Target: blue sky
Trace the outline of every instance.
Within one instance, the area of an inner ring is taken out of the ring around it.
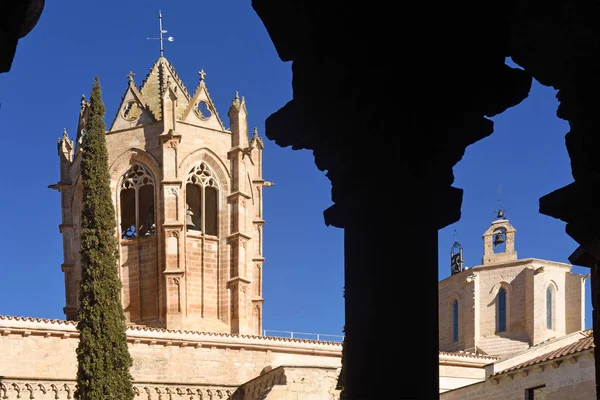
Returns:
[[[145,38],[158,36],[158,9],[163,9],[163,28],[176,40],[165,43],[165,53],[190,91],[196,87],[200,68],[207,72],[206,83],[220,116],[227,126],[226,112],[236,90],[246,97],[250,129],[256,126],[265,141],[263,176],[276,185],[264,191],[264,230],[264,329],[340,335],[344,321],[343,294],[343,230],[325,226],[321,212],[331,205],[329,180],[314,166],[312,152],[281,148],[264,137],[264,120],[292,98],[291,64],[280,61],[263,25],[247,1],[101,1],[85,2],[65,0],[47,3],[38,25],[19,44],[11,72],[0,75],[0,126],[6,149],[0,161],[5,195],[0,197],[0,218],[5,229],[0,230],[1,266],[3,282],[0,292],[0,314],[63,319],[64,294],[60,224],[60,194],[46,187],[58,181],[59,170],[56,143],[64,128],[74,137],[81,93],[88,95],[95,75],[100,77],[107,112],[106,123],[110,124],[127,86],[127,73],[133,70],[138,86],[159,55],[159,43]],[[455,186],[465,190],[461,220],[440,231],[439,279],[449,276],[448,260],[455,228],[468,266],[479,265],[483,248],[481,236],[493,219],[497,205],[498,185],[502,185],[503,204],[510,220],[517,230],[516,243],[519,258],[532,257],[564,262],[577,244],[564,233],[564,223],[538,213],[538,198],[573,181],[563,138],[569,125],[555,116],[557,103],[554,91],[535,83],[530,96],[520,105],[495,118],[495,134],[467,148],[464,159],[455,166]],[[588,281],[587,327],[592,326]],[[419,274],[417,267],[397,265],[409,273]],[[575,267],[575,272],[587,273],[586,269]]]

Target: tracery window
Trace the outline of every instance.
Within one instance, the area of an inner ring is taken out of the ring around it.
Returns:
[[[188,230],[199,231],[209,235],[218,236],[218,192],[219,190],[216,178],[207,164],[203,162],[193,167],[186,181],[186,226]]]
[[[152,176],[146,167],[140,164],[134,164],[130,168],[124,175],[120,187],[121,239],[131,239],[155,234],[154,188]]]

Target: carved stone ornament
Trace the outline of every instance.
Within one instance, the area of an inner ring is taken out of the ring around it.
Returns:
[[[179,238],[179,231],[175,230],[170,230],[168,231],[167,232],[167,237],[172,237]]]

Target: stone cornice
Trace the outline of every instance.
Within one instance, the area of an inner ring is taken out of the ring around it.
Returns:
[[[57,227],[59,227],[59,232],[62,233],[63,233],[63,230],[73,229],[73,225],[71,224],[61,224]]]
[[[133,127],[130,127],[112,131],[108,131],[104,133],[107,135],[111,135],[119,133],[128,131],[141,130],[144,128],[154,125],[158,125],[160,124],[162,125],[161,121],[156,121],[158,122],[154,122],[145,124],[137,125]]]
[[[251,241],[252,237],[248,235],[241,232],[236,232],[232,234],[228,236],[227,235],[227,240],[235,239],[236,238],[240,237]]]
[[[329,355],[336,357],[340,357],[342,344],[338,342],[268,336],[236,335],[221,333],[204,332],[181,330],[172,330],[140,326],[131,326],[126,329],[129,343],[141,343],[167,345],[175,345],[198,347],[218,347],[256,349],[265,350]],[[36,318],[4,316],[0,316],[0,332],[4,335],[19,335],[24,336],[35,335],[47,337],[70,337],[75,338],[79,336],[76,326],[76,321]]]
[[[245,193],[240,191],[237,191],[232,193],[227,196],[227,199],[230,200],[235,197],[244,197],[247,199],[251,199],[251,195]]]
[[[245,277],[237,276],[238,277],[231,278],[231,279],[227,281],[227,285],[231,285],[229,284],[239,281],[248,284],[252,283],[249,279]]]
[[[179,229],[181,230],[183,228],[184,224],[180,222],[166,222],[162,224],[162,227],[166,229]]]
[[[231,135],[231,132],[226,130],[220,130],[205,126],[201,125],[199,125],[186,121],[177,120],[177,123],[180,124],[191,126],[198,128],[209,130],[214,132],[224,134]]]
[[[164,186],[176,186],[174,185],[181,187],[182,185],[182,180],[178,179],[163,179],[160,183]]]

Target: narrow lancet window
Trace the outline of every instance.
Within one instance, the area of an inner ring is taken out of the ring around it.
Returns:
[[[134,164],[124,175],[121,185],[120,198],[121,236],[122,239],[129,239],[151,235],[155,233],[154,187],[151,175],[145,167],[139,164]]]
[[[546,291],[546,309],[547,329],[553,329],[553,318],[552,307],[553,297],[552,288],[548,287]]]
[[[507,297],[506,288],[500,288],[497,297],[497,331],[502,332],[506,331],[506,322],[507,316],[506,311]]]
[[[186,226],[188,230],[199,231],[208,235],[218,236],[218,185],[213,173],[206,163],[200,163],[191,170],[186,183]]]
[[[458,342],[459,340],[459,304],[458,300],[455,299],[452,304],[452,332],[453,342]]]

